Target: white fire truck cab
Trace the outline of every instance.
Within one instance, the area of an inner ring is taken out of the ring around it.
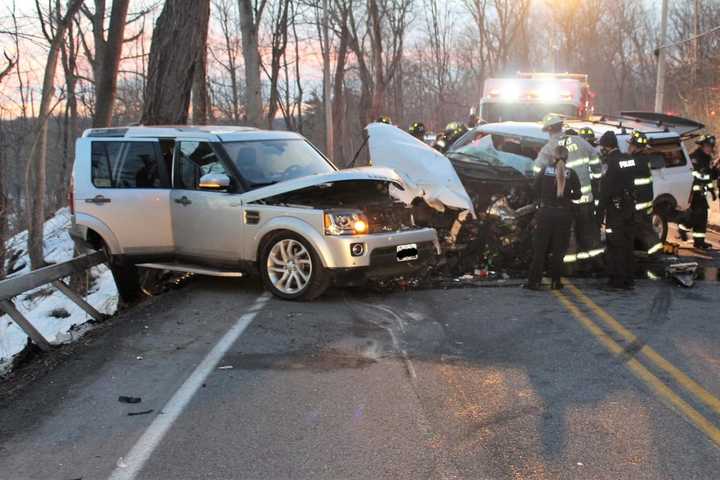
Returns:
[[[479,116],[482,121],[489,123],[509,121],[540,121],[547,113],[558,113],[571,117],[586,118],[593,113],[592,94],[588,80],[588,75],[563,73],[519,73],[513,78],[490,78],[485,81],[483,95],[480,102]]]

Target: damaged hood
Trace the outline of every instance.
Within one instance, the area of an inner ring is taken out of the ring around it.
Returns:
[[[358,168],[306,176],[255,189],[242,195],[247,202],[251,202],[319,185],[327,184],[346,181],[375,181],[388,182],[397,186],[394,190],[401,193],[395,196],[400,200],[405,201],[402,189],[405,188],[399,175],[392,170],[387,168],[367,167]]]
[[[408,204],[414,197],[421,197],[431,207],[441,212],[448,208],[466,211],[475,217],[474,207],[470,198],[451,163],[446,157],[423,142],[394,126],[380,123],[371,123],[367,127],[370,160],[373,166],[392,168],[401,178],[405,191],[392,194]]]

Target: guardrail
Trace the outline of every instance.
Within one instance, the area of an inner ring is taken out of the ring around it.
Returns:
[[[47,266],[30,272],[26,274],[0,281],[0,309],[6,312],[13,320],[30,338],[39,348],[46,351],[52,347],[47,340],[22,314],[15,306],[13,298],[27,291],[50,283],[97,321],[104,319],[105,315],[99,312],[66,284],[62,279],[76,273],[82,272],[107,260],[106,253],[99,251],[79,256],[68,261]]]

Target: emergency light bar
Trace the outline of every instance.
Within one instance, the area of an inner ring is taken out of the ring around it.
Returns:
[[[539,101],[545,103],[550,103],[560,101],[565,101],[570,102],[574,99],[571,91],[558,89],[557,85],[549,84],[542,84],[537,88],[522,90],[516,85],[509,84],[502,88],[494,88],[489,91],[489,97],[506,101],[513,101],[524,100]]]

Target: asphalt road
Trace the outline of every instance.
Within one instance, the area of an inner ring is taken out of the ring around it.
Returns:
[[[334,291],[317,302],[302,304],[271,300],[250,280],[197,278],[183,288],[162,295],[129,310],[93,332],[24,388],[0,399],[0,478],[5,479],[426,479],[584,478],[593,479],[717,478],[720,465],[720,291],[716,269],[720,256],[701,257],[707,278],[688,290],[663,281],[642,280],[634,293],[610,293],[599,288],[599,280],[574,280],[561,294],[528,292],[517,288],[473,288],[392,292],[384,295],[356,290]],[[141,404],[119,403],[119,395],[142,397]]]

